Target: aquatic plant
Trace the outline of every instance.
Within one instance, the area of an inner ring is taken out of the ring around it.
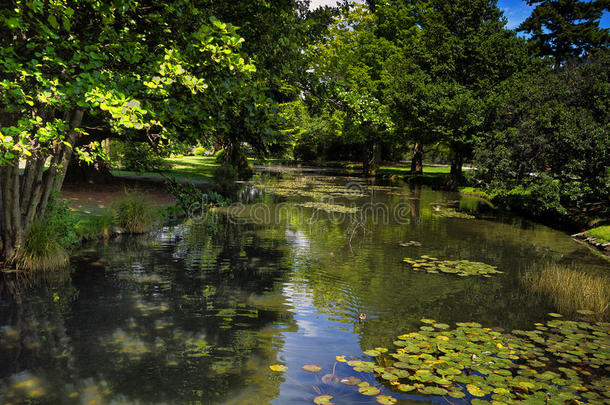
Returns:
[[[470,403],[512,403],[519,400],[528,403],[562,404],[566,401],[600,403],[610,401],[609,380],[606,374],[610,364],[610,323],[575,321],[553,319],[545,324],[537,323],[534,331],[513,330],[512,334],[506,334],[486,328],[475,322],[457,323],[457,328],[448,331],[448,325],[438,323],[431,319],[421,319],[424,324],[419,331],[402,335],[393,343],[398,347],[396,351],[386,354],[378,348],[364,352],[377,361],[351,361],[347,363],[357,372],[372,373],[390,383],[390,387],[403,392],[416,392],[422,395],[447,396],[455,399],[470,397]],[[560,314],[550,314],[560,319]]]
[[[297,205],[307,208],[313,208],[317,210],[320,210],[328,212],[335,212],[349,214],[357,213],[359,209],[356,207],[352,207],[344,205],[319,202],[308,202]]]
[[[116,222],[118,226],[133,234],[149,232],[152,228],[157,216],[157,212],[146,199],[144,196],[134,193],[127,193],[124,197],[115,204]]]
[[[459,276],[470,276],[477,275],[485,277],[491,277],[492,274],[499,274],[504,273],[493,266],[479,262],[474,262],[466,260],[443,260],[425,255],[421,255],[420,259],[404,258],[403,261],[409,264],[414,271],[425,271],[428,273],[440,273],[455,274]]]
[[[112,236],[115,219],[113,213],[109,211],[105,211],[98,215],[91,215],[76,224],[76,231],[80,240],[91,240],[100,238],[107,239]]]
[[[597,319],[610,319],[610,277],[604,274],[593,274],[578,266],[570,266],[548,263],[540,269],[529,269],[520,279],[522,284],[528,289],[534,293],[545,297],[559,312],[567,314],[574,314],[581,310],[592,311]]]
[[[18,268],[35,271],[46,271],[59,269],[66,266],[69,261],[69,255],[67,249],[62,244],[55,227],[43,220],[36,220],[33,223],[29,233],[23,245],[17,252],[13,260]]]
[[[441,208],[438,210],[433,210],[433,215],[440,217],[447,218],[452,218],[471,219],[475,219],[476,217],[472,215],[462,212],[456,210],[452,208]]]

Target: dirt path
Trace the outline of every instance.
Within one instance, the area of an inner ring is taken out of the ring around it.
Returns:
[[[166,205],[175,203],[172,195],[167,192],[165,186],[162,182],[127,178],[117,178],[114,182],[107,184],[67,183],[63,186],[60,197],[61,199],[69,201],[70,205],[73,209],[80,210],[89,213],[99,212],[108,207],[125,195],[126,192],[137,192],[145,196],[152,205]]]

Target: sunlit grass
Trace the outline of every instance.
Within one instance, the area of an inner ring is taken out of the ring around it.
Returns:
[[[594,312],[596,317],[600,319],[610,319],[610,277],[603,274],[593,274],[577,266],[569,266],[557,264],[546,264],[539,270],[533,269],[528,271],[521,278],[521,282],[534,293],[543,296],[562,314],[574,314],[579,310],[589,310]]]
[[[214,156],[183,156],[185,157],[167,158],[164,160],[171,165],[171,169],[158,172],[140,172],[115,169],[110,171],[115,175],[133,175],[137,176],[162,177],[164,176],[198,181],[209,181],[214,177],[214,172],[220,165]]]
[[[587,235],[593,237],[602,242],[606,243],[610,242],[610,226],[599,226],[601,227],[594,228],[586,232]]]

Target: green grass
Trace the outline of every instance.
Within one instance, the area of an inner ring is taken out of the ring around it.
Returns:
[[[394,175],[410,175],[410,166],[381,166],[377,172],[381,174]],[[448,167],[430,166],[424,165],[423,170],[423,175],[438,174],[450,174],[450,168]]]
[[[160,177],[164,176],[178,178],[187,180],[204,181],[210,181],[214,175],[214,171],[221,165],[216,162],[216,158],[212,156],[186,156],[177,158],[166,158],[165,161],[171,165],[171,169],[162,171],[161,173],[151,172],[143,172],[145,173],[115,169],[110,171],[116,175],[130,175],[156,177]]]
[[[589,236],[593,237],[603,243],[610,243],[610,226],[600,226],[587,231],[586,234]]]

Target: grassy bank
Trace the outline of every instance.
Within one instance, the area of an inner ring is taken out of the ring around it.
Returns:
[[[591,229],[585,232],[586,235],[594,238],[600,242],[601,243],[610,243],[610,225],[606,226],[602,226]]]

